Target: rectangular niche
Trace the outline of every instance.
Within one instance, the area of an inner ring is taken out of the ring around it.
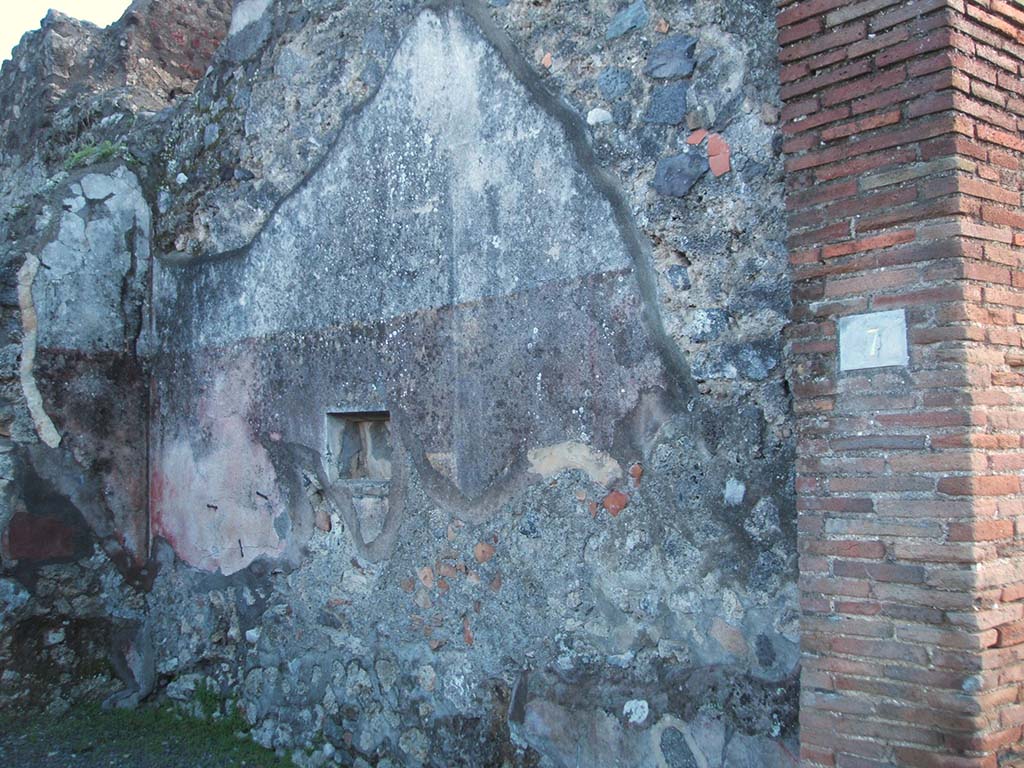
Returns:
[[[325,461],[329,478],[345,485],[351,496],[364,541],[370,542],[380,533],[387,518],[392,464],[391,428],[389,412],[381,410],[344,412],[327,412],[326,417],[326,450]]]
[[[354,412],[329,412],[326,417],[327,460],[328,470],[332,480],[383,482],[391,480],[391,452],[390,419],[388,411],[358,411]]]

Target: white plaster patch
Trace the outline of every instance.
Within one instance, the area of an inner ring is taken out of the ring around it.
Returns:
[[[23,392],[37,433],[42,441],[51,448],[56,448],[61,443],[61,437],[44,408],[41,394],[38,389],[33,373],[34,360],[36,352],[38,327],[37,317],[32,295],[32,285],[41,262],[36,256],[29,254],[18,273],[18,297],[23,329],[20,377]]]
[[[645,722],[649,714],[649,703],[645,700],[628,700],[623,707],[623,716],[627,718],[630,723],[638,725]]]
[[[585,444],[573,441],[564,442],[531,450],[528,454],[532,472],[546,478],[568,469],[583,470],[594,482],[608,486],[622,476],[622,470],[617,461],[607,454]]]
[[[235,8],[232,17],[228,35],[233,36],[240,32],[248,26],[261,18],[270,6],[272,0],[242,0]]]
[[[725,504],[729,506],[735,506],[742,503],[745,493],[746,488],[743,482],[735,478],[728,478],[725,485],[723,496]]]

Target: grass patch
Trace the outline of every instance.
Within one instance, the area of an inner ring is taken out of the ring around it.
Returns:
[[[282,759],[248,739],[236,735],[245,725],[239,716],[210,720],[200,720],[185,716],[169,707],[142,707],[136,710],[103,711],[98,705],[81,705],[61,717],[0,714],[0,733],[5,731],[22,735],[27,746],[38,747],[43,756],[59,746],[66,752],[89,757],[96,764],[147,766],[217,766],[221,768],[293,768],[291,760]]]
[[[72,153],[65,161],[65,169],[69,171],[84,166],[107,161],[115,157],[126,157],[127,149],[123,144],[115,144],[108,140],[95,145],[87,145]]]

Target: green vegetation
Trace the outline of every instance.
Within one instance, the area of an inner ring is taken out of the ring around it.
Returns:
[[[203,718],[209,720],[213,718],[215,714],[220,713],[222,708],[222,698],[218,693],[208,686],[205,681],[196,686],[193,696],[193,700],[198,706]]]
[[[114,144],[108,140],[96,145],[87,145],[72,153],[65,161],[65,169],[69,171],[81,167],[95,163],[107,161],[115,157],[127,157],[127,148],[121,144]]]
[[[0,732],[25,735],[28,746],[38,747],[42,756],[59,747],[66,752],[89,756],[92,765],[172,766],[216,766],[220,768],[288,768],[293,764],[238,734],[246,727],[239,715],[210,720],[200,720],[186,716],[170,707],[142,707],[136,710],[103,711],[98,705],[85,705],[71,709],[64,717],[0,714]],[[204,698],[200,705],[204,710],[208,703]]]

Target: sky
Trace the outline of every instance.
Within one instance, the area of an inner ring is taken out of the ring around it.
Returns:
[[[101,26],[106,26],[119,18],[130,4],[130,0],[0,0],[0,60],[9,59],[13,48],[25,32],[39,28],[41,19],[46,15],[48,9],[53,8],[76,18],[89,21]]]

